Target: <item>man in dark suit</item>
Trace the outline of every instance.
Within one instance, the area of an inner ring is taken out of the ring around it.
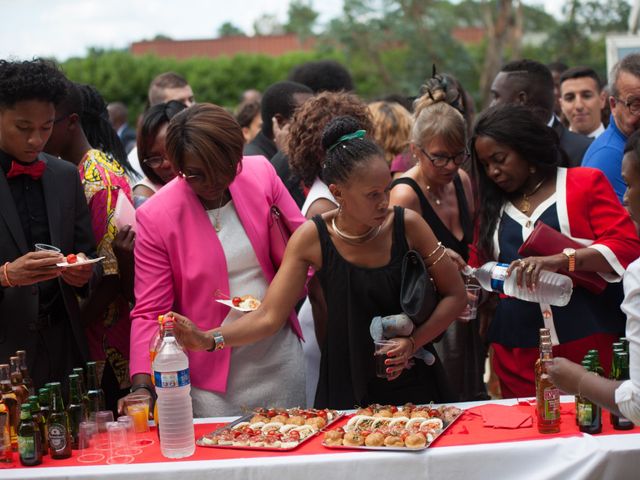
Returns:
[[[80,261],[96,253],[87,204],[76,167],[71,163],[41,153],[57,120],[54,107],[64,94],[66,85],[64,76],[55,65],[41,60],[25,62],[0,61],[0,362],[4,363],[18,349],[26,349],[30,371],[36,388],[50,381],[64,381],[71,370],[89,358],[77,297],[85,289],[94,272],[92,264],[68,268],[56,266],[65,260],[64,254],[75,253]],[[59,251],[36,251],[36,244],[54,245]]]
[[[128,110],[124,103],[120,102],[112,102],[107,105],[107,108],[109,116],[109,120],[121,141],[127,153],[128,154],[136,145],[136,131],[128,125]]]
[[[567,155],[569,161],[561,166],[571,167],[580,165],[583,157],[593,139],[569,131],[557,118],[554,112],[555,99],[553,78],[549,69],[544,65],[538,62],[530,60],[517,60],[504,65],[492,83],[491,92],[493,97],[492,106],[503,103],[521,104],[527,107],[543,122],[554,129],[560,138],[560,144]]]

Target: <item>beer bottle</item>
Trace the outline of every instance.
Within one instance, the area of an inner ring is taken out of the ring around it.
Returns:
[[[602,414],[601,407],[584,396],[579,397],[577,414],[578,418],[578,425],[581,432],[592,434],[600,433],[602,429]],[[594,357],[588,355],[582,363],[589,373],[590,374],[598,375],[597,371],[599,364],[594,361]]]
[[[547,347],[541,354],[541,373],[538,383],[537,402],[537,415],[538,431],[541,433],[556,433],[560,431],[560,395],[559,390],[553,383],[548,372],[548,368],[553,364],[553,356],[550,341]]]
[[[605,377],[604,369],[601,365],[598,350],[593,349],[588,351],[587,356],[590,358],[593,365],[593,369],[592,372],[602,377]]]
[[[72,373],[78,375],[80,379],[79,381],[80,385],[80,393],[82,401],[83,406],[85,410],[87,417],[88,417],[90,410],[90,404],[89,399],[87,395],[87,390],[84,371],[83,367],[77,367],[72,370]]]
[[[538,404],[541,404],[541,400],[542,400],[540,396],[541,392],[539,386],[540,378],[543,372],[543,359],[550,354],[552,355],[552,348],[551,337],[542,333],[543,331],[549,329],[540,329],[541,331],[539,343],[539,356],[536,360],[534,368],[535,377],[536,397]]]
[[[18,432],[18,446],[20,463],[25,466],[34,466],[42,463],[42,455],[43,446],[39,428],[35,423],[31,413],[31,406],[28,402],[22,404],[21,409],[20,424]]]
[[[105,410],[105,402],[104,393],[98,382],[97,373],[97,367],[96,362],[87,362],[87,395],[89,399],[89,413]]]
[[[624,337],[620,337],[619,340],[619,342],[623,344],[624,350],[627,352],[625,353],[629,353],[629,342],[628,338]]]
[[[19,360],[19,368],[21,372],[24,384],[27,388],[30,396],[35,394],[35,389],[32,378],[30,376],[27,363],[25,350],[19,350],[15,352]]]
[[[43,445],[43,455],[48,455],[48,448],[46,448],[46,445],[48,437],[46,424],[46,420],[41,410],[38,399],[38,396],[33,395],[29,397],[29,403],[31,407],[31,411],[34,421],[39,429]]]
[[[74,373],[69,376],[69,404],[67,408],[68,418],[69,416],[70,429],[72,440],[72,449],[79,449],[79,427],[81,422],[88,420],[88,412],[85,410],[80,393],[80,377]]]
[[[24,385],[21,370],[20,372],[19,358],[16,356],[10,356],[10,375],[12,387],[20,404],[26,402],[30,394],[26,386]]]
[[[9,412],[5,404],[0,403],[0,469],[9,467],[13,462],[13,453],[11,441],[10,430]]]
[[[12,388],[10,375],[9,364],[0,364],[0,392],[2,395],[2,401],[6,406],[8,411],[9,425],[9,429],[12,448],[15,450],[17,449],[17,431],[19,423],[19,402],[15,393]]]
[[[65,410],[62,396],[60,383],[56,382],[51,384],[50,390],[51,400],[51,409],[47,425],[48,431],[48,443],[50,454],[52,459],[60,459],[69,458],[71,455],[72,446],[68,416]]]
[[[40,410],[46,422],[48,419],[50,412],[50,393],[48,387],[43,387],[38,390],[38,398],[40,406]]]
[[[618,375],[613,380],[622,381],[629,380],[629,354],[624,351],[616,351],[613,356],[618,367]],[[611,412],[611,422],[615,430],[629,430],[634,428],[634,423],[623,416],[615,415]]]

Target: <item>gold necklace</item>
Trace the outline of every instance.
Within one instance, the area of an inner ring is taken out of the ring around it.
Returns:
[[[221,211],[222,205],[224,202],[226,196],[227,195],[223,192],[217,209],[215,209],[214,214],[214,228],[216,232],[220,232],[220,231],[222,227],[220,220]]]
[[[367,241],[371,240],[377,236],[381,230],[382,224],[376,227],[373,227],[363,234],[359,235],[353,235],[347,234],[343,232],[337,227],[336,220],[337,215],[332,218],[332,227],[336,234],[343,240],[349,243],[354,243],[358,244],[367,242]]]
[[[545,181],[547,179],[543,178],[534,188],[530,193],[523,193],[523,198],[522,203],[520,209],[523,213],[528,214],[530,209],[530,203],[529,198],[537,192],[541,187]]]

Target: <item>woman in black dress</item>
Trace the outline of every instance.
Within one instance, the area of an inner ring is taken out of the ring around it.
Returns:
[[[468,158],[466,133],[467,129],[463,115],[457,108],[460,94],[451,84],[438,75],[424,85],[425,94],[416,101],[415,119],[411,134],[410,151],[418,163],[393,182],[390,201],[391,205],[399,205],[418,212],[430,226],[438,240],[442,242],[453,260],[460,266],[464,266],[469,256],[469,245],[473,239],[473,215],[474,205],[471,184],[467,173],[458,167]],[[458,401],[468,401],[486,398],[486,391],[483,378],[486,349],[479,333],[479,319],[467,321],[458,320],[452,323],[435,347],[447,372],[448,378]]]
[[[356,120],[350,117],[339,117],[328,123],[323,136],[323,146],[328,151],[322,174],[340,207],[303,224],[290,239],[283,262],[260,307],[232,324],[206,332],[199,331],[190,321],[178,315],[177,335],[187,348],[203,350],[222,345],[233,346],[254,342],[278,330],[295,304],[306,279],[309,265],[314,268],[323,288],[328,310],[327,335],[320,341],[322,354],[320,375],[315,406],[341,409],[378,402],[390,404],[440,402],[449,400],[446,386],[439,377],[439,362],[430,367],[420,360],[407,369],[414,352],[440,334],[460,314],[466,303],[463,284],[454,264],[422,218],[414,212],[401,208],[389,209],[390,172],[379,147],[365,137]],[[373,317],[400,313],[401,264],[403,255],[410,248],[417,250],[424,258],[442,298],[431,317],[408,337],[397,337],[398,346],[388,352],[386,380],[375,376],[374,347],[368,328]]]

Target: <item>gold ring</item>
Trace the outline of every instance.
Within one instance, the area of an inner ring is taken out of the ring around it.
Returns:
[[[527,264],[524,260],[520,260],[519,263],[520,268],[524,268],[528,265]]]
[[[526,271],[528,274],[529,272],[529,274],[533,272],[535,268],[534,265],[529,265],[529,266]]]

